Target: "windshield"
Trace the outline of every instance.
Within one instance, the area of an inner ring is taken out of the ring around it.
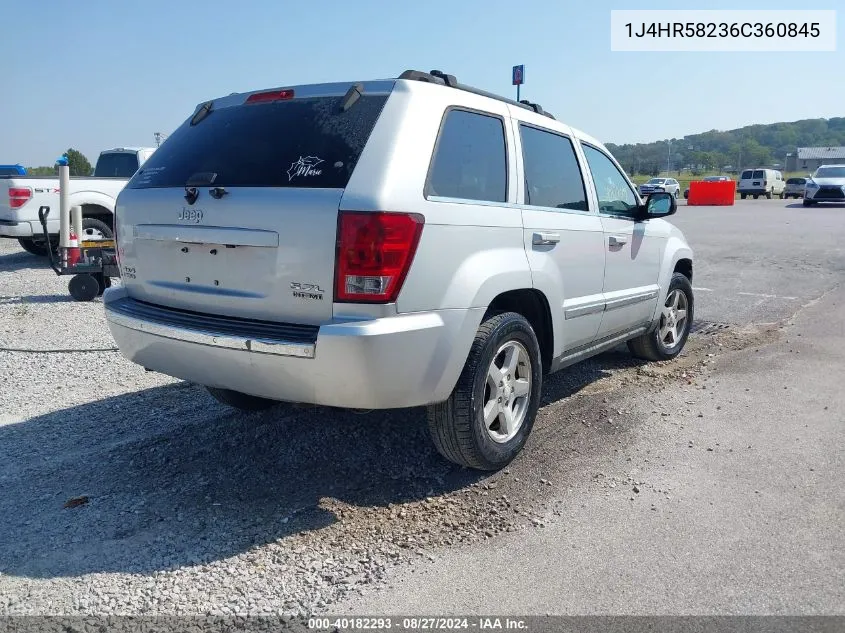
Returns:
[[[727,180],[727,178],[723,176],[712,176],[710,177],[706,177],[705,176],[704,181],[711,182]]]
[[[806,182],[804,178],[791,178],[787,180],[787,184],[805,184],[805,181]]]
[[[816,170],[813,178],[845,178],[845,166],[833,166],[829,167],[822,167]]]
[[[200,173],[213,174],[214,184],[220,186],[267,187],[345,188],[388,97],[364,94],[347,110],[342,109],[343,97],[315,97],[212,109],[208,115],[196,124],[183,123],[152,156],[126,187],[133,189],[169,187],[184,187],[191,177]]]
[[[652,178],[645,184],[664,184],[666,180],[661,178]]]
[[[133,152],[115,152],[101,154],[97,162],[94,172],[94,177],[107,178],[131,178],[138,167],[138,161],[137,154]]]

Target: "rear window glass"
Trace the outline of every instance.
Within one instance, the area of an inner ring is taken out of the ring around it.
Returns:
[[[212,184],[222,186],[324,188],[342,188],[346,186],[388,96],[364,94],[347,111],[341,111],[342,97],[307,98],[228,107],[213,111],[193,126],[187,120],[156,151],[127,186],[134,189],[169,187],[184,187],[191,177],[200,173],[215,174]]]
[[[766,173],[762,170],[755,170],[752,177],[756,179],[764,178]]]
[[[503,122],[499,117],[454,109],[448,112],[441,128],[425,189],[426,196],[443,197],[481,201],[505,202],[507,197],[507,165]]]
[[[747,171],[743,171],[741,175],[741,179],[749,179],[753,177],[752,175],[752,171],[750,170],[745,170]]]
[[[787,184],[805,184],[806,180],[803,178],[791,178],[787,180]]]
[[[131,178],[138,167],[138,159],[136,153],[129,153],[124,152],[116,153],[102,154],[98,159],[94,172],[94,177],[109,178]]]

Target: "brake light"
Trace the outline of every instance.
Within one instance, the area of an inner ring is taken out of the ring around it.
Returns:
[[[336,257],[335,290],[335,301],[354,302],[389,303],[396,300],[414,257],[424,224],[424,216],[417,214],[379,212],[343,212],[339,213]]]
[[[268,92],[255,93],[249,96],[246,101],[247,104],[254,103],[263,103],[281,100],[288,100],[294,98],[294,89],[283,89],[285,90],[266,91]]]
[[[27,187],[25,188],[8,188],[9,200],[9,206],[13,209],[21,207],[32,198],[32,189]]]

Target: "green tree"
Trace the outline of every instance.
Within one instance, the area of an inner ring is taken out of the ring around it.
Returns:
[[[92,172],[92,166],[86,157],[80,152],[70,147],[66,152],[68,160],[69,170],[71,176],[90,176]]]
[[[40,166],[36,167],[27,167],[27,174],[31,176],[52,176],[56,175],[56,171],[55,167],[45,166]]]

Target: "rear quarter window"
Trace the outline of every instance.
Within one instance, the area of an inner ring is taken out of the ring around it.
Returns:
[[[497,116],[461,110],[453,109],[447,112],[442,123],[425,187],[425,196],[430,197],[442,197],[480,201],[505,202],[507,198],[507,162],[503,120]]]
[[[341,109],[342,97],[317,97],[234,106],[212,110],[209,115],[191,127],[189,119],[172,134],[144,164],[127,186],[134,189],[184,186],[192,176],[199,173],[214,174],[213,185],[224,186],[322,188],[345,188],[382,110],[388,96],[363,94],[348,110]]]

